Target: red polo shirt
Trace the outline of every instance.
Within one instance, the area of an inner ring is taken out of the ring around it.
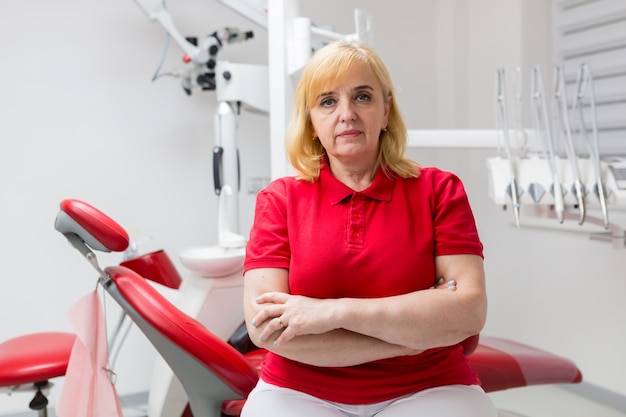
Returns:
[[[456,254],[473,254],[482,256],[482,248],[467,197],[461,182],[455,175],[433,168],[422,168],[420,177],[412,179],[388,178],[380,169],[369,189],[357,193],[334,178],[330,170],[324,166],[318,181],[312,183],[289,177],[276,180],[258,194],[254,221],[246,251],[244,271],[257,268],[284,268],[289,270],[290,293],[320,298],[360,297],[373,298],[402,294],[431,287],[435,280],[434,256]],[[262,367],[261,377],[268,383],[298,390],[327,400],[350,404],[365,404],[383,401],[431,387],[452,384],[479,384],[478,379],[467,363],[460,346],[430,349],[419,355],[398,357],[350,367],[313,367],[269,353]]]

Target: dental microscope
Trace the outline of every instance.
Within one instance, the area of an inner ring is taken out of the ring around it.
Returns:
[[[213,179],[215,193],[219,196],[217,221],[218,225],[217,245],[187,248],[179,254],[181,263],[189,271],[184,277],[175,305],[188,315],[196,319],[221,339],[227,340],[243,322],[243,310],[231,307],[240,304],[243,284],[242,275],[245,239],[240,233],[239,216],[240,163],[237,142],[237,121],[242,108],[265,114],[269,113],[268,82],[268,66],[232,63],[218,60],[216,55],[226,45],[246,41],[253,38],[253,32],[230,27],[216,31],[202,39],[183,37],[176,28],[163,0],[135,0],[151,21],[158,21],[183,52],[184,69],[175,74],[181,79],[183,91],[190,96],[194,90],[215,91],[217,100],[217,107],[214,116]],[[182,386],[171,370],[161,358],[157,358],[149,394],[148,417],[182,416],[188,401]]]

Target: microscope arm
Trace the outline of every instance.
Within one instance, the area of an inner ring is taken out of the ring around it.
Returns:
[[[200,48],[194,45],[181,35],[177,29],[172,19],[170,14],[165,7],[163,0],[135,0],[135,1],[151,21],[157,20],[164,28],[167,32],[181,48],[192,62],[203,64],[209,60],[209,54],[208,49]]]

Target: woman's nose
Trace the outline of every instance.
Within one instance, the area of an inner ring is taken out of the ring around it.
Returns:
[[[357,114],[353,105],[350,101],[344,101],[340,106],[340,118],[342,122],[353,121],[351,120],[356,120]]]

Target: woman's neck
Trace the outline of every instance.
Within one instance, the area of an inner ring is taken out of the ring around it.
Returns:
[[[339,160],[329,158],[330,169],[336,179],[355,191],[361,191],[367,189],[372,183],[377,171],[377,167],[375,163],[370,162],[353,164],[354,163],[347,164]]]

